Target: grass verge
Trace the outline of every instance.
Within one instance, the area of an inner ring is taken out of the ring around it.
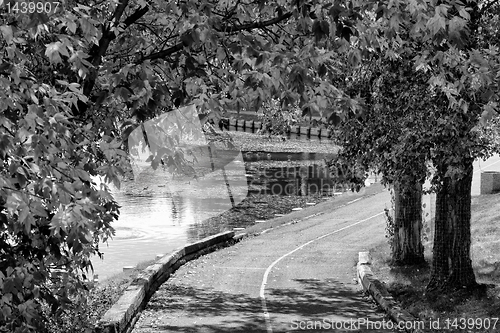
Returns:
[[[88,293],[79,301],[75,301],[75,303],[70,305],[61,315],[57,316],[50,315],[50,309],[45,309],[47,323],[46,328],[48,333],[89,333],[93,332],[93,328],[106,311],[115,303],[139,273],[144,269],[155,262],[155,259],[138,263],[134,269],[130,271],[121,273],[107,279],[103,283],[99,283],[90,286]]]
[[[500,193],[493,195],[484,195],[472,198],[472,256],[474,269],[476,273],[477,281],[486,287],[480,291],[470,292],[464,290],[445,294],[426,293],[425,289],[430,277],[430,269],[429,265],[418,267],[399,267],[390,265],[390,249],[388,244],[383,244],[370,251],[373,259],[372,270],[379,280],[385,283],[389,291],[402,307],[425,323],[428,329],[430,321],[439,321],[441,329],[429,331],[438,332],[500,332],[500,321],[492,318],[500,318],[500,226],[498,222],[500,218]],[[425,245],[427,263],[431,262],[432,243],[428,241]],[[488,322],[490,327],[486,328]],[[448,325],[448,329],[443,328]]]

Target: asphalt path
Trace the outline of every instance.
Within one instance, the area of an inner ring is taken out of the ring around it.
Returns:
[[[367,250],[385,241],[385,218],[382,209],[390,207],[390,194],[379,185],[373,185],[364,196],[342,196],[333,201],[325,202],[314,207],[279,218],[298,222],[274,229],[255,237],[250,237],[231,247],[209,254],[182,266],[153,296],[135,326],[133,333],[168,332],[199,332],[203,333],[222,332],[294,332],[298,331],[317,332],[393,332],[382,328],[389,323],[382,313],[361,293],[355,277],[355,268],[358,252]],[[496,155],[486,161],[475,161],[472,194],[479,195],[480,171],[500,171],[500,157]],[[307,216],[321,211],[319,216]]]
[[[303,219],[295,223],[274,229],[255,237],[249,237],[237,244],[202,257],[184,265],[155,293],[136,324],[133,333],[159,332],[198,332],[203,333],[222,332],[294,332],[298,331],[317,332],[394,332],[388,329],[381,329],[389,322],[367,297],[363,295],[357,282],[355,267],[359,251],[365,251],[385,241],[385,218],[383,210],[390,205],[390,192],[381,188],[377,194],[351,200],[339,207],[330,202],[322,203],[328,213]]]

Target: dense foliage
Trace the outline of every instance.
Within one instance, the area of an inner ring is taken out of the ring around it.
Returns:
[[[280,105],[274,100],[267,104],[269,105],[264,105],[261,107],[262,111],[259,115],[259,119],[262,123],[262,128],[259,133],[269,136],[268,137],[280,135],[283,136],[287,135],[290,131],[292,126],[298,123],[299,119],[300,111],[297,107],[294,111],[293,109],[288,112],[282,112]]]

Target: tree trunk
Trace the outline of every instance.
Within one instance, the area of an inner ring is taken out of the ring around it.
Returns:
[[[235,206],[235,202],[230,185],[226,172],[224,164],[221,168],[221,171],[223,175],[224,180],[228,194],[231,204],[234,209]],[[211,167],[212,171],[215,171],[215,167],[212,148],[209,144],[208,149],[210,160]]]
[[[436,289],[452,289],[473,287],[477,286],[470,255],[471,241],[471,188],[473,171],[472,160],[467,158],[460,167],[465,173],[464,175],[453,174],[444,178],[442,186],[436,194],[436,208],[435,229],[431,278],[427,288],[431,290]]]
[[[395,192],[394,199],[395,206],[394,215],[394,235],[392,251],[392,260],[393,264],[402,265],[416,265],[425,263],[424,254],[424,250],[421,239],[422,227],[422,184],[418,183],[415,187],[404,187],[396,182],[394,188]]]
[[[224,165],[221,169],[224,179],[228,194],[233,209],[235,206],[235,202],[229,182]]]

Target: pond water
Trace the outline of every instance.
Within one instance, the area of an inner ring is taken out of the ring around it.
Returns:
[[[313,164],[314,165],[302,166],[274,167],[269,168],[261,167],[251,167],[247,170],[248,174],[248,184],[250,193],[255,193],[273,195],[310,195],[314,194],[333,195],[333,193],[344,191],[346,187],[345,183],[340,183],[338,175],[330,173],[323,165]]]
[[[200,226],[201,222],[208,217],[215,216],[225,211],[228,205],[227,201],[223,199],[208,199],[179,196],[156,195],[152,196],[135,196],[113,189],[113,195],[122,207],[120,211],[120,217],[115,226],[116,235],[107,245],[103,244],[100,251],[104,253],[104,260],[95,259],[93,263],[95,272],[101,280],[118,273],[126,266],[133,266],[142,261],[154,259],[157,254],[166,254],[178,248],[203,237],[205,233],[203,232],[204,228]]]

